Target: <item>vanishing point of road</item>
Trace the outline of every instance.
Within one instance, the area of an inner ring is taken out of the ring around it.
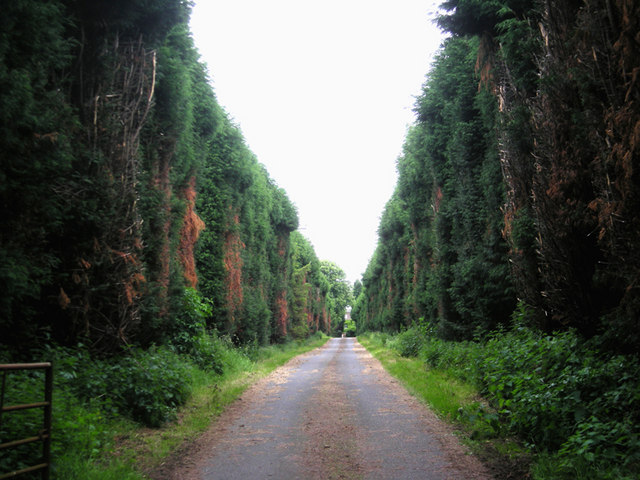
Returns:
[[[422,404],[406,392],[354,338],[330,339],[323,347],[295,359],[252,387],[219,418],[197,444],[197,454],[187,455],[181,465],[169,474],[169,478],[185,480],[291,480],[295,479],[466,480],[487,480],[491,478],[484,467],[473,457],[467,454],[449,428]]]

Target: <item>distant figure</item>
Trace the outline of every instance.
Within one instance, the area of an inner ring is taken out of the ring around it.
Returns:
[[[345,338],[345,333],[343,332],[342,331],[341,338]]]

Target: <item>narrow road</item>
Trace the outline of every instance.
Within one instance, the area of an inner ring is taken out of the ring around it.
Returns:
[[[323,479],[446,480],[491,479],[482,465],[465,452],[447,426],[401,387],[355,339],[330,339],[326,345],[308,354],[300,356],[248,390],[239,401],[232,405],[201,439],[196,453],[186,457],[178,468],[166,478],[185,480]]]

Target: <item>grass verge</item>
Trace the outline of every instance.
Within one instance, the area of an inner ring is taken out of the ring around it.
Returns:
[[[442,419],[453,425],[459,437],[487,466],[496,479],[529,478],[528,473],[530,460],[528,452],[514,440],[503,435],[497,420],[497,416],[488,406],[474,386],[451,376],[446,371],[427,367],[422,359],[414,357],[403,357],[395,350],[386,345],[385,334],[368,333],[358,336],[358,340],[382,365],[389,373],[400,381],[410,393],[426,404]]]
[[[439,416],[450,420],[455,419],[459,409],[472,404],[478,400],[478,394],[472,386],[452,378],[444,372],[432,369],[426,369],[424,363],[418,358],[411,358],[403,357],[393,350],[376,341],[371,335],[358,336],[358,341],[376,358],[380,361],[385,369],[402,383],[407,389],[412,394],[430,406]]]

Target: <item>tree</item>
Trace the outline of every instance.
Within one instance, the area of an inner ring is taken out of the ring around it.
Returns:
[[[362,291],[363,287],[362,283],[360,280],[356,280],[354,283],[353,288],[353,295],[354,299],[358,297]]]
[[[504,189],[495,134],[496,106],[494,97],[484,89],[479,89],[475,69],[479,40],[471,38],[453,38],[446,41],[434,64],[416,104],[417,122],[409,131],[398,164],[398,184],[382,215],[378,231],[380,242],[363,278],[365,297],[358,299],[354,313],[360,329],[380,329],[398,331],[423,316],[437,326],[441,336],[458,339],[471,338],[477,329],[488,331],[500,323],[507,322],[515,304],[514,292],[508,274],[507,246],[501,236],[503,225],[501,207],[504,201]]]
[[[278,339],[278,322],[287,316],[292,277],[290,235],[299,225],[295,207],[245,145],[242,135],[218,104],[188,30],[189,3],[181,0],[68,2],[62,1],[14,2],[3,11],[0,44],[1,165],[0,170],[3,221],[0,227],[0,281],[6,293],[0,303],[0,325],[8,342],[19,343],[25,338],[52,338],[71,345],[81,341],[103,355],[119,354],[123,345],[147,345],[167,342],[183,328],[185,288],[200,287],[200,292],[213,306],[206,325],[232,335],[239,341],[264,343]],[[313,298],[316,324],[320,322],[324,296]]]
[[[637,330],[637,315],[630,315],[639,296],[634,293],[639,271],[635,245],[638,229],[635,215],[638,184],[628,168],[636,154],[630,140],[638,114],[634,91],[625,73],[637,67],[637,45],[629,41],[637,26],[637,6],[598,0],[583,2],[546,2],[544,10],[534,1],[503,1],[483,2],[467,0],[446,2],[449,13],[439,20],[447,30],[460,37],[468,35],[482,38],[478,62],[488,74],[483,77],[496,94],[501,108],[499,130],[501,150],[500,154],[507,191],[504,233],[509,242],[513,277],[520,298],[533,307],[535,324],[548,331],[573,327],[587,337],[605,331],[614,339],[612,347],[632,351],[638,344],[640,336],[626,335],[621,339],[615,332]]]
[[[0,302],[0,325],[4,342],[13,343],[40,337],[43,329],[51,330],[51,321],[41,315],[42,310],[59,310],[58,301],[66,306],[67,295],[57,282],[61,258],[59,246],[63,239],[64,223],[69,211],[67,192],[74,194],[70,177],[74,151],[74,130],[77,126],[77,120],[64,93],[69,88],[64,74],[71,66],[72,41],[64,36],[67,25],[64,6],[61,2],[6,2],[0,21],[0,112],[0,258],[0,287],[3,293]]]
[[[350,284],[347,282],[345,273],[338,265],[330,261],[324,260],[320,262],[320,269],[328,284],[327,302],[329,307],[329,314],[331,319],[332,333],[337,333],[342,332],[344,324],[344,314],[347,306],[353,304],[353,296]]]

